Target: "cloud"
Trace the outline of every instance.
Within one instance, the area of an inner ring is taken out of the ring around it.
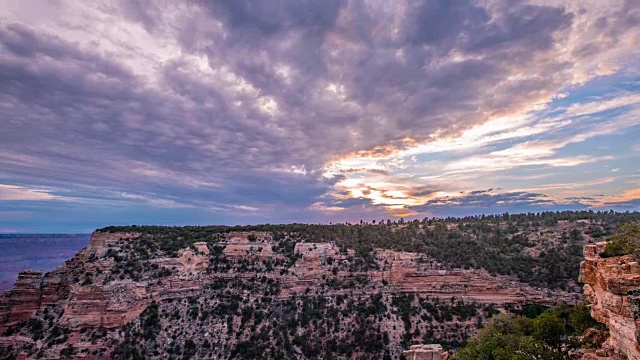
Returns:
[[[480,182],[490,186],[500,186],[507,179],[541,179],[554,174],[553,168],[569,168],[611,161],[615,156],[598,153],[587,155],[563,155],[568,147],[599,137],[620,134],[637,126],[636,118],[640,115],[640,105],[637,95],[623,95],[613,98],[598,98],[577,102],[568,108],[556,105],[510,118],[499,118],[472,128],[450,138],[438,138],[425,143],[405,142],[389,151],[358,152],[330,163],[325,167],[325,176],[344,175],[337,183],[342,190],[351,191],[354,197],[372,197],[371,193],[358,192],[369,183],[378,183],[378,190],[424,186],[447,192],[455,190],[469,190]],[[605,178],[604,181],[586,181],[582,179],[557,187],[552,182],[535,188],[540,189],[554,189],[557,200],[561,199],[557,191],[562,188],[566,197],[576,189],[611,183],[615,178]],[[414,196],[409,192],[405,192],[405,198],[400,205],[427,203],[429,197]],[[548,173],[522,177],[514,177],[508,173],[519,169],[531,169]],[[446,160],[416,161],[416,156],[446,158]],[[492,178],[499,182],[495,183],[486,182]]]
[[[555,205],[554,201],[547,199],[546,195],[538,193],[516,192],[491,192],[487,190],[483,191],[472,191],[467,193],[463,193],[458,196],[448,196],[435,198],[427,202],[423,207],[427,209],[431,206],[459,206],[483,208],[491,208],[497,205],[516,204],[533,204],[542,205],[546,204]],[[415,207],[416,211],[421,208]]]
[[[599,203],[599,207],[610,207],[631,209],[636,210],[640,210],[640,188],[635,188],[628,190],[624,191],[622,194],[613,196],[606,196],[601,198]]]
[[[391,210],[423,205],[444,193],[472,190],[472,172],[498,172],[526,166],[567,167],[607,160],[609,155],[558,155],[564,147],[607,132],[588,131],[590,116],[617,109],[622,112],[638,105],[635,94],[565,106],[564,112],[537,117],[551,102],[570,100],[571,88],[617,71],[637,55],[637,5],[631,1],[606,5],[550,4],[462,1],[320,1],[238,1],[226,2],[67,2],[54,6],[42,1],[28,10],[17,1],[9,1],[0,11],[0,117],[4,121],[0,139],[0,181],[25,187],[3,191],[38,197],[27,190],[53,187],[65,197],[145,204],[163,208],[190,207],[211,211],[269,215],[278,209],[293,210],[387,206]],[[565,135],[536,141],[530,137],[561,133],[583,122],[582,139]],[[365,201],[362,205],[323,203],[339,194]],[[631,117],[608,130],[630,128]]]
[[[31,189],[19,186],[8,185],[4,184],[0,184],[0,201],[42,201],[58,199],[61,199],[45,190]]]
[[[313,210],[325,212],[327,211],[331,212],[342,211],[346,209],[346,208],[338,206],[328,206],[320,202],[316,202],[309,207],[310,210]]]

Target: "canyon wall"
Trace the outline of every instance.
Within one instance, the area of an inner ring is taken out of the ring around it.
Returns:
[[[104,282],[104,275],[114,266],[113,258],[104,256],[111,249],[119,249],[119,240],[134,241],[141,235],[136,233],[105,233],[95,232],[88,246],[59,268],[44,275],[38,271],[28,270],[21,273],[13,289],[0,296],[0,330],[30,318],[38,309],[61,304],[64,308],[63,323],[71,328],[92,327],[104,327],[109,328],[121,326],[136,318],[152,301],[186,297],[196,295],[202,286],[216,279],[256,277],[257,271],[206,272],[210,254],[206,242],[195,243],[193,248],[179,250],[177,258],[155,258],[148,261],[161,267],[174,270],[169,276],[156,280],[134,281],[127,279]],[[547,289],[537,289],[505,276],[493,276],[482,270],[444,270],[436,263],[422,259],[418,254],[385,250],[376,250],[376,260],[379,264],[379,270],[367,271],[332,271],[334,263],[346,263],[354,254],[352,250],[342,255],[334,243],[297,243],[293,252],[298,258],[287,274],[271,274],[267,276],[281,284],[280,298],[291,296],[322,286],[322,279],[331,278],[341,281],[364,277],[370,284],[370,291],[417,293],[447,299],[453,296],[482,303],[503,304],[521,304],[529,302],[552,304],[562,301],[577,302],[574,295],[561,292],[551,292]],[[273,253],[272,244],[263,233],[231,233],[222,253],[232,260],[252,259],[256,261],[283,258]],[[326,289],[326,295],[345,294],[354,289]],[[82,280],[89,273],[92,281]]]
[[[44,326],[51,332],[53,323],[69,332],[63,340],[48,339],[59,352],[65,346],[81,349],[111,348],[112,344],[106,337],[92,333],[119,328],[136,320],[153,304],[192,301],[199,298],[218,299],[224,289],[229,292],[225,296],[237,296],[248,299],[265,297],[283,303],[302,295],[330,298],[341,297],[356,298],[378,294],[416,294],[422,298],[443,299],[448,302],[454,297],[468,302],[499,305],[533,303],[552,305],[562,301],[573,303],[578,302],[579,294],[532,287],[507,276],[494,276],[483,270],[444,269],[441,265],[421,254],[377,249],[368,263],[356,257],[352,249],[341,250],[333,243],[294,243],[287,249],[264,233],[237,232],[206,242],[196,242],[185,248],[170,252],[174,256],[169,257],[160,252],[148,252],[150,238],[138,233],[107,233],[95,232],[88,246],[59,268],[45,274],[32,270],[22,271],[13,289],[0,295],[0,345],[21,347],[25,341],[23,328],[34,318],[33,326],[44,319],[50,324]],[[436,349],[415,347],[407,354],[416,359],[445,359],[447,354]],[[56,354],[46,343],[35,341],[30,347],[48,354]],[[244,285],[257,283],[265,286],[258,292]]]
[[[5,293],[0,301],[0,326],[8,326],[13,325],[21,321],[28,320],[34,314],[40,303],[41,290],[42,272],[34,270],[27,270],[20,273],[13,288],[9,291]]]
[[[449,357],[448,352],[444,351],[443,346],[436,344],[429,344],[427,345],[415,345],[411,346],[409,350],[403,352],[403,354],[407,360],[447,360]]]
[[[604,258],[599,255],[605,249],[606,241],[592,245],[585,245],[584,250],[585,261],[581,262],[580,273],[580,282],[584,283],[584,293],[588,300],[592,317],[596,320],[606,325],[609,330],[610,337],[598,353],[603,356],[625,356],[631,360],[640,360],[640,265],[630,256]]]

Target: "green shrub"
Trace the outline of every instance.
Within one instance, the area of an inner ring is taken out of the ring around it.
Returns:
[[[611,257],[631,254],[636,258],[640,258],[640,222],[632,222],[623,225],[618,228],[615,235],[612,236],[607,239],[608,242],[601,256],[606,257]]]
[[[597,324],[590,316],[585,305],[569,306],[565,304],[549,309],[534,319],[522,316],[500,314],[493,317],[485,328],[481,329],[476,336],[469,340],[468,345],[460,350],[452,360],[493,359],[565,359],[573,348],[574,344],[571,337],[582,333],[586,328]]]

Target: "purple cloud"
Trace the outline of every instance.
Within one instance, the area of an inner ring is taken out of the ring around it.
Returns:
[[[417,1],[395,2],[325,1],[252,1],[171,3],[159,2],[69,3],[50,8],[42,3],[43,17],[10,4],[0,15],[0,114],[4,129],[0,133],[0,185],[46,190],[56,201],[138,203],[168,208],[195,208],[209,211],[267,215],[284,208],[294,213],[327,207],[379,211],[377,202],[352,196],[335,186],[362,173],[357,169],[327,178],[326,168],[332,161],[375,149],[401,143],[406,148],[457,135],[497,117],[520,114],[552,100],[562,90],[617,71],[610,61],[629,55],[625,41],[638,32],[638,5],[632,1],[605,9],[498,2],[485,6],[475,1]],[[513,190],[503,194],[469,193],[456,206],[490,207],[499,203],[538,206],[555,205],[537,193]],[[368,195],[379,193],[388,200],[410,198],[427,199],[453,183],[407,184],[407,193],[397,194],[398,183],[371,184]],[[388,180],[402,167],[362,170]],[[426,200],[411,209],[433,211],[435,204]],[[456,183],[460,191],[472,191]]]

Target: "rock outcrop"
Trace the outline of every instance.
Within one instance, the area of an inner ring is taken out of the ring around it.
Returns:
[[[124,281],[103,286],[83,286],[71,285],[69,301],[64,305],[64,313],[61,323],[71,328],[92,327],[98,327],[111,328],[121,326],[138,317],[151,302],[151,298],[144,285],[130,281]]]
[[[590,304],[590,311],[593,318],[606,325],[609,330],[610,336],[598,354],[604,356],[617,354],[623,355],[632,360],[640,360],[640,265],[630,256],[604,258],[599,255],[604,249],[606,242],[602,242],[594,245],[585,245],[584,250],[585,261],[581,262],[580,273],[580,282],[584,283],[584,292]]]
[[[534,288],[507,276],[493,276],[483,270],[449,270],[419,254],[378,249],[368,263],[354,260],[355,251],[342,249],[330,242],[289,244],[285,247],[271,239],[266,233],[237,232],[214,238],[208,242],[183,243],[185,248],[163,252],[156,251],[147,245],[154,238],[137,233],[107,233],[95,232],[88,246],[59,268],[44,275],[37,271],[23,271],[13,289],[0,296],[0,343],[21,344],[23,339],[9,333],[2,337],[7,328],[25,326],[25,321],[33,318],[46,319],[69,332],[69,337],[59,343],[86,350],[85,342],[92,341],[89,332],[119,328],[136,320],[154,303],[192,302],[201,297],[218,300],[217,291],[229,290],[229,295],[244,298],[271,298],[283,303],[305,294],[328,298],[337,297],[384,295],[410,293],[425,298],[449,300],[454,297],[472,303],[504,305],[532,302],[550,305],[561,301],[576,302],[575,294]],[[413,346],[405,355],[410,359],[447,360],[447,353],[435,345]],[[627,290],[629,278],[620,278],[607,284],[606,289],[614,289],[619,293]],[[389,322],[389,333],[399,339],[402,334],[395,334],[395,323]],[[625,336],[619,346],[628,346],[632,339]],[[113,346],[99,341],[92,348]],[[43,349],[43,344],[35,342],[33,348]]]
[[[196,274],[206,270],[209,263],[209,250],[206,245],[206,243],[195,243],[196,251],[190,248],[178,250],[178,258],[169,258],[151,259],[150,262],[156,264],[165,268],[175,270],[183,274]]]
[[[252,258],[259,258],[262,260],[272,257],[273,253],[271,244],[267,242],[268,235],[263,232],[235,232],[230,234],[228,240],[225,244],[223,252],[225,256],[231,259]]]
[[[384,267],[380,277],[399,291],[425,294],[431,296],[445,298],[456,296],[467,300],[485,303],[535,303],[552,305],[562,300],[573,304],[577,300],[560,292],[550,296],[548,290],[537,289],[523,284],[507,276],[493,276],[484,270],[448,270],[441,268],[440,264],[423,259],[415,253],[380,250],[377,254],[378,259],[383,261]]]
[[[57,307],[63,309],[61,324],[70,328],[93,327],[111,328],[121,326],[135,318],[151,303],[151,297],[146,292],[146,285],[128,280],[102,284],[97,284],[84,282],[96,272],[108,271],[113,265],[112,259],[95,260],[122,239],[135,239],[141,235],[133,233],[101,233],[97,232],[92,235],[89,245],[60,267],[43,275],[41,271],[27,270],[21,272],[13,289],[0,296],[0,333],[19,322],[27,320],[35,315],[36,311]]]
[[[243,278],[256,276],[256,272],[234,273],[207,273],[211,251],[205,242],[194,243],[193,247],[179,250],[178,257],[148,259],[149,263],[171,271],[171,275],[154,281],[147,279],[141,281],[119,280],[104,282],[104,277],[92,275],[93,281],[88,283],[81,281],[86,274],[107,273],[114,267],[113,258],[105,257],[109,250],[118,249],[122,240],[133,241],[142,235],[137,233],[96,233],[92,235],[89,245],[61,267],[44,275],[38,271],[27,270],[21,273],[14,288],[0,297],[0,330],[29,318],[40,308],[62,304],[64,309],[63,323],[71,328],[92,327],[111,328],[121,326],[134,319],[154,300],[193,296],[206,283],[219,278]],[[296,243],[293,253],[298,259],[289,274],[273,275],[268,276],[282,285],[281,297],[299,294],[322,285],[323,279],[334,278],[341,281],[353,278],[368,279],[373,291],[418,293],[434,297],[447,298],[454,296],[471,301],[500,304],[533,302],[552,304],[561,300],[575,302],[568,293],[551,293],[547,290],[532,288],[505,276],[492,276],[483,270],[444,270],[436,263],[426,261],[414,253],[376,250],[376,258],[380,265],[380,270],[358,271],[335,271],[337,263],[346,263],[354,254],[353,249],[342,254],[334,243]],[[275,254],[266,233],[229,233],[229,239],[219,245],[224,246],[223,253],[229,260],[242,260],[261,261],[277,259],[284,260],[284,256]],[[343,293],[349,289],[329,289],[327,295]]]
[[[13,289],[3,294],[0,300],[0,331],[4,327],[13,325],[21,321],[27,320],[33,316],[40,305],[42,275],[42,271],[30,270],[24,270],[19,275]]]
[[[427,345],[415,345],[411,346],[409,350],[403,352],[403,354],[407,360],[447,360],[449,357],[447,352],[443,350],[442,346],[438,344],[429,344]]]
[[[137,233],[123,233],[95,232],[92,233],[90,242],[88,247],[94,250],[101,249],[109,246],[110,245],[115,245],[119,240],[126,239],[134,239],[138,238],[143,234]]]

